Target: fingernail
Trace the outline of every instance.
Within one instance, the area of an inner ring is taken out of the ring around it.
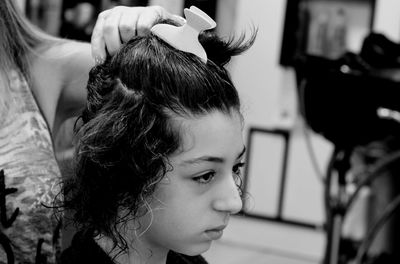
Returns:
[[[186,23],[186,19],[180,16],[176,15],[177,19],[180,20],[181,23],[184,24]]]

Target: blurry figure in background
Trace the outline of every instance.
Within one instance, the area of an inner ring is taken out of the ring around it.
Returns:
[[[78,141],[75,154],[76,174],[64,181],[60,208],[73,211],[73,221],[79,231],[75,236],[70,247],[62,253],[61,264],[106,263],[207,263],[199,254],[208,250],[213,240],[220,239],[231,215],[241,211],[240,176],[245,150],[242,132],[243,124],[238,94],[224,66],[234,55],[238,55],[249,48],[254,41],[255,33],[247,42],[243,39],[224,41],[204,26],[213,19],[202,20],[206,15],[196,8],[185,10],[188,26],[178,27],[167,24],[159,24],[153,27],[152,34],[133,38],[113,56],[91,70],[88,85],[88,99],[86,107],[81,116],[81,124],[77,129]]]
[[[92,33],[96,20],[101,1],[97,0],[90,1],[79,2],[73,1],[63,1],[63,21],[60,30],[60,36],[63,37],[76,40],[89,41],[91,37]]]
[[[14,0],[1,0],[0,5],[0,122],[0,210],[1,217],[0,228],[0,263],[56,263],[56,252],[59,247],[58,239],[60,226],[52,216],[54,212],[44,205],[51,205],[58,190],[57,186],[61,177],[58,165],[54,156],[53,143],[53,136],[57,135],[60,126],[67,118],[78,115],[85,105],[86,99],[85,87],[88,79],[88,72],[95,64],[91,54],[91,44],[52,37],[30,24],[14,5]],[[168,18],[180,24],[182,20],[159,7],[149,7],[147,8],[116,8],[103,12],[95,26],[92,41],[92,52],[98,62],[105,58],[106,48],[111,55],[116,52],[122,42],[135,35],[146,34],[154,23],[162,18]],[[127,16],[132,19],[127,21]]]
[[[89,41],[91,38],[92,33],[98,14],[103,10],[110,9],[119,5],[126,6],[147,6],[148,2],[147,0],[138,0],[112,1],[90,0],[76,0],[72,1],[63,1],[62,13],[63,13],[61,26],[60,31],[60,36],[63,37],[76,40]]]
[[[61,4],[66,1],[60,0],[24,0],[22,1],[16,1],[25,12],[26,16],[30,22],[38,27],[47,33],[54,36],[58,36],[61,23],[60,19],[61,13]]]

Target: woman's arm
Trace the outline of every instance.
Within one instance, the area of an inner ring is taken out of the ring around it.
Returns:
[[[59,43],[48,49],[41,51],[41,55],[35,59],[32,68],[34,84],[33,90],[44,115],[52,130],[56,130],[59,125],[68,118],[79,114],[85,103],[86,99],[86,86],[89,71],[95,64],[95,62],[100,63],[105,57],[107,52],[112,55],[117,51],[122,44],[134,36],[147,34],[153,25],[162,19],[171,19],[180,24],[184,24],[184,19],[178,16],[168,13],[164,8],[156,6],[149,7],[117,7],[102,12],[99,16],[94,29],[92,37],[91,44],[76,41],[66,40]]]

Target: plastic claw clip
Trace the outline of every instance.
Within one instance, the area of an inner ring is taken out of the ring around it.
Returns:
[[[178,27],[172,25],[166,24],[158,24],[152,27],[151,32],[156,35],[169,44],[175,48],[185,52],[191,53],[201,58],[203,62],[207,63],[207,55],[204,49],[200,43],[198,39],[199,34],[203,31],[216,27],[216,22],[211,18],[204,12],[195,6],[191,6],[190,9],[185,8],[184,12],[187,23],[182,26]]]

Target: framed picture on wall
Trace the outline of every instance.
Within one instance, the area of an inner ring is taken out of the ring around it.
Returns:
[[[375,0],[287,0],[285,19],[281,46],[280,63],[283,66],[293,66],[296,56],[300,54],[306,54],[324,57],[330,59],[337,59],[347,51],[358,52],[366,35],[370,33],[373,25],[375,5]]]

